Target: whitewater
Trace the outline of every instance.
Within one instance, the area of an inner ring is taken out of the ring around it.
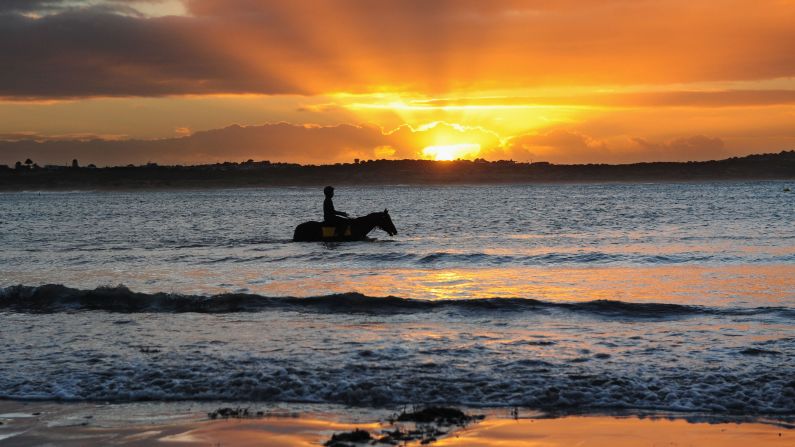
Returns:
[[[40,192],[0,193],[0,399],[122,402],[191,400],[331,403],[373,407],[436,403],[486,407],[518,406],[557,412],[586,412],[658,410],[790,419],[795,416],[795,197],[784,191],[785,182],[720,182],[667,184],[337,187],[335,206],[356,216],[388,208],[399,233],[395,238],[375,230],[373,241],[352,243],[292,243],[290,239],[295,224],[322,216],[322,188],[273,188],[237,190]]]

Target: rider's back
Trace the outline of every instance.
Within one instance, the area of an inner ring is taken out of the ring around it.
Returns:
[[[332,199],[330,197],[326,197],[324,201],[323,207],[324,217],[324,221],[330,223],[336,221],[338,218],[335,211]]]

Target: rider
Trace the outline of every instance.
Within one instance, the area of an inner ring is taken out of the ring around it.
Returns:
[[[347,212],[335,211],[332,199],[334,192],[334,188],[331,186],[326,186],[324,189],[325,198],[323,206],[324,216],[324,223],[335,226],[336,227],[335,234],[337,236],[341,235],[344,231],[345,227],[349,221]]]

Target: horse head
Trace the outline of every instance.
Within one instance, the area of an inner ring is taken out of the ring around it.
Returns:
[[[393,223],[387,209],[385,209],[383,213],[379,213],[379,220],[377,225],[391,236],[397,235],[398,232]]]

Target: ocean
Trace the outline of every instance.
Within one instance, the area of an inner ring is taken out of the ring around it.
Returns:
[[[372,241],[344,243],[293,243],[290,238],[297,223],[322,219],[323,188],[278,188],[180,191],[0,193],[0,399],[120,402],[189,400],[317,403],[377,407],[438,403],[476,407],[523,407],[554,412],[672,411],[773,418],[795,418],[795,194],[784,192],[785,182],[514,185],[498,186],[338,186],[335,207],[357,216],[388,208],[399,234],[393,237],[374,229]]]

